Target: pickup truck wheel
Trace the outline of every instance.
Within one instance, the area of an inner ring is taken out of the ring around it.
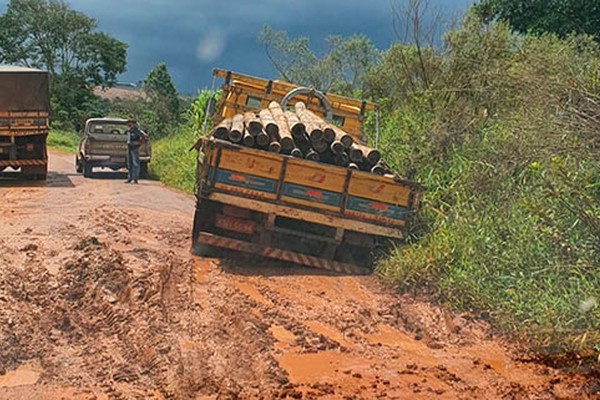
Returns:
[[[82,161],[76,156],[75,160],[76,170],[77,173],[82,173],[83,171]]]
[[[91,177],[92,175],[92,166],[87,163],[83,162],[83,168],[82,166],[83,172],[83,176],[87,178]]]

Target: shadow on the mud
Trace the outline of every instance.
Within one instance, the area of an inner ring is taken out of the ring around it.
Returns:
[[[127,178],[127,171],[122,171],[102,170],[100,171],[94,171],[88,179],[92,179],[113,180],[126,180]]]
[[[52,171],[49,171],[46,180],[33,180],[23,177],[19,172],[4,172],[0,173],[0,188],[7,187],[20,187],[24,188],[35,187],[64,188],[73,188],[74,185],[69,177],[77,174],[65,174]]]
[[[122,170],[114,171],[108,169],[106,170],[101,170],[92,172],[91,176],[86,179],[112,180],[125,180],[128,178],[128,174],[126,170]],[[140,180],[156,180],[151,177],[147,177],[145,178],[140,178]]]
[[[220,257],[220,266],[224,272],[237,275],[250,276],[301,276],[305,275],[318,276],[346,276],[351,274],[347,273],[343,273],[322,269],[307,267],[292,263],[250,254],[246,253],[236,253],[232,252]]]

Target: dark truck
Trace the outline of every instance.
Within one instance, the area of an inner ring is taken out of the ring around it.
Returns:
[[[105,117],[107,118],[92,118],[87,120],[85,126],[83,136],[78,146],[75,163],[77,172],[83,172],[84,177],[90,177],[95,167],[108,168],[116,171],[127,166],[127,134],[128,128],[126,119]],[[151,149],[150,142],[146,140],[141,143],[140,150],[140,176],[143,178],[147,176],[148,167],[151,157]]]
[[[13,66],[0,66],[0,173],[5,173],[7,168],[20,172],[22,176],[34,179],[45,180],[47,177],[48,161],[46,143],[49,127],[49,113],[50,109],[48,72],[42,70]]]

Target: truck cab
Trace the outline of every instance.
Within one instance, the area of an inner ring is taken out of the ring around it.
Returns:
[[[87,120],[85,126],[83,135],[79,143],[75,162],[77,171],[81,173],[86,177],[91,177],[94,168],[108,168],[114,171],[127,167],[127,135],[128,127],[126,119],[105,117],[103,118],[92,118]],[[140,148],[140,173],[142,177],[147,176],[148,164],[151,159],[151,146],[149,141],[144,141]]]

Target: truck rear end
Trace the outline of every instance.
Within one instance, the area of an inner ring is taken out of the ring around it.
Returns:
[[[29,68],[6,66],[0,66],[0,172],[10,172],[9,168],[15,171],[19,171],[23,177],[45,180],[47,176],[47,152],[46,143],[49,127],[49,114],[50,108],[48,76],[47,72]]]
[[[108,168],[114,171],[127,167],[127,135],[128,129],[127,120],[120,118],[105,117],[87,119],[83,135],[78,145],[75,163],[77,171],[83,173],[86,178],[92,176],[94,168]],[[140,157],[140,174],[143,179],[147,176],[148,164],[151,160],[151,146],[150,141],[144,140],[139,147]]]
[[[391,241],[402,240],[413,216],[419,206],[420,186],[390,175],[386,176],[239,145],[210,135],[200,141],[197,174],[197,203],[192,236],[192,249],[197,254],[207,254],[216,248],[247,252],[318,268],[354,274],[370,272],[377,249],[386,247]],[[224,120],[253,109],[257,111],[269,104],[264,100],[287,102],[289,106],[301,101],[318,113],[326,114],[317,100],[313,99],[311,90],[295,91],[304,94],[292,98],[286,95],[286,90],[296,88],[285,82],[262,81],[258,78],[228,73],[215,122],[215,127]],[[332,114],[358,139],[365,109],[374,105],[335,95],[335,100],[328,105]],[[265,89],[270,89],[268,96]]]

